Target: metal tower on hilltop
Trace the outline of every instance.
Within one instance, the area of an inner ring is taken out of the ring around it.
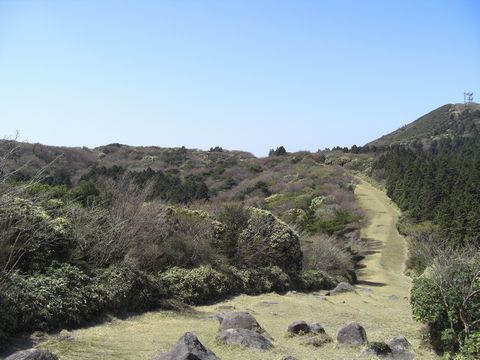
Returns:
[[[464,92],[464,104],[468,104],[473,102],[473,92]]]

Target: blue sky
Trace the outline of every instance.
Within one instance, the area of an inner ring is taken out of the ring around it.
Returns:
[[[463,90],[472,90],[480,100],[480,1],[403,0],[385,1],[218,0],[124,1],[90,0],[0,0],[0,135],[10,135],[19,129],[22,139],[46,144],[91,147],[114,142],[136,145],[183,146],[207,149],[215,144],[230,149],[241,149],[265,156],[269,148],[283,145],[290,151],[362,144],[389,132],[446,103],[463,101]]]

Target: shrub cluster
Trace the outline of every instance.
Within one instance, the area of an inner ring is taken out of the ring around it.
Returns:
[[[59,264],[40,275],[23,275],[13,272],[0,287],[0,344],[6,340],[8,336],[19,332],[46,331],[77,326],[105,313],[120,314],[141,311],[183,303],[194,305],[203,304],[241,293],[253,295],[269,292],[277,292],[282,293],[294,288],[299,290],[310,291],[322,289],[332,289],[338,282],[319,271],[307,271],[296,278],[290,277],[277,266],[255,269],[241,269],[229,267],[222,271],[206,266],[189,269],[175,267],[156,275],[149,274],[132,266],[113,266],[88,274],[77,267],[67,264]]]

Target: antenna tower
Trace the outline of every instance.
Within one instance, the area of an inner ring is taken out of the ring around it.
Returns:
[[[473,92],[464,92],[464,104],[468,104],[473,102]]]

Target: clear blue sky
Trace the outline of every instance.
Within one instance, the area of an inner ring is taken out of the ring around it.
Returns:
[[[365,143],[394,129],[445,103],[463,101],[463,90],[472,90],[480,100],[480,0],[321,1],[279,0],[156,1],[56,0],[0,0],[0,135],[12,135],[18,128],[23,139],[47,144],[91,147],[114,142],[136,145],[185,146],[205,149],[217,145],[230,149],[244,149],[263,156],[272,147],[283,145],[290,151]]]

